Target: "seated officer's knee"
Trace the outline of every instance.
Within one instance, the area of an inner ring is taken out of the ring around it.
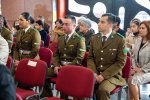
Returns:
[[[109,93],[108,87],[104,86],[105,85],[100,84],[98,88],[97,93],[102,93],[100,94],[105,93]]]
[[[58,76],[54,73],[54,69],[52,68],[48,68],[47,73],[47,75],[45,76],[50,77],[55,77]]]

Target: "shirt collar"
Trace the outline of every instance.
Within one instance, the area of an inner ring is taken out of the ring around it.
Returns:
[[[102,37],[105,36],[106,36],[106,41],[108,39],[112,32],[111,30],[109,33],[105,35],[102,33]]]
[[[68,33],[69,38],[68,36],[68,41],[72,35],[73,35],[74,31],[72,31],[69,35]],[[65,38],[67,35],[66,33]]]
[[[28,26],[25,30],[24,28],[25,33],[29,30],[30,26]]]

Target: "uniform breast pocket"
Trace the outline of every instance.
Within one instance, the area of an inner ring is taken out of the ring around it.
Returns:
[[[116,57],[117,51],[117,49],[109,49],[109,55],[112,57]]]
[[[75,45],[69,45],[69,50],[73,51],[75,49]]]

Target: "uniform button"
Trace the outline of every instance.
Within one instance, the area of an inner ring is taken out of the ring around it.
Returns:
[[[101,74],[103,72],[98,72]]]
[[[66,48],[63,49],[66,51]]]
[[[102,68],[103,66],[104,65],[99,66]]]
[[[65,61],[67,60],[65,59],[64,59]]]
[[[66,56],[66,54],[63,55]]]
[[[103,60],[103,58],[100,59]]]
[[[103,50],[100,51],[103,53]]]

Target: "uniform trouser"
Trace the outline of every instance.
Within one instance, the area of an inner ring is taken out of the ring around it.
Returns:
[[[42,91],[41,97],[52,97],[53,95],[51,90],[51,86],[49,80],[49,78],[47,78],[44,85],[43,92]],[[47,75],[45,76],[50,77],[56,77],[57,76],[54,72],[52,68],[48,68],[47,73]]]
[[[110,92],[117,87],[116,86],[116,85],[107,80],[102,81],[99,85],[98,83],[99,86],[97,88],[95,92],[96,92],[96,100],[110,100]]]

